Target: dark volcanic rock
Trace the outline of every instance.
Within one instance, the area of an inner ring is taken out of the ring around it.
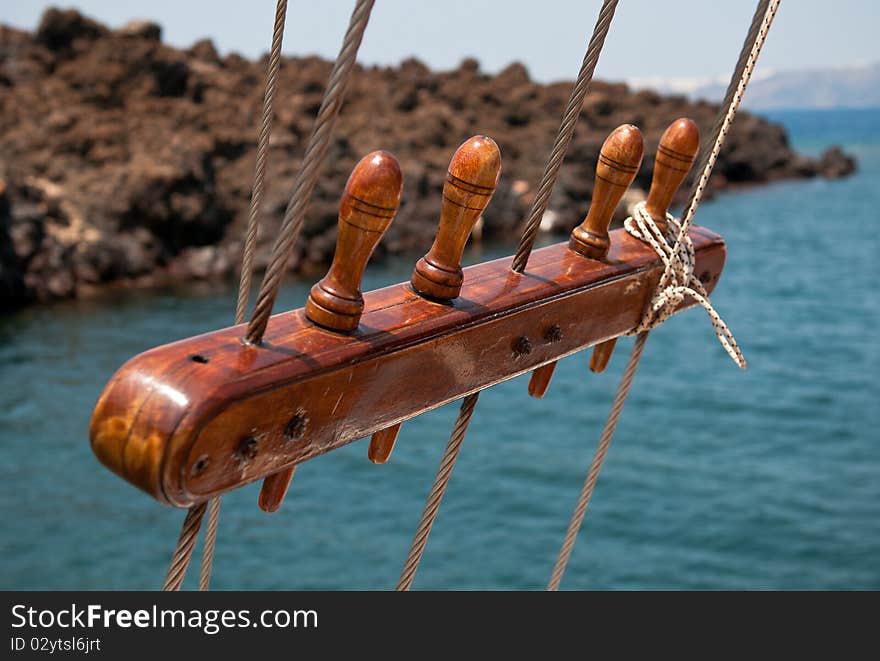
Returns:
[[[826,178],[833,179],[847,176],[856,170],[856,159],[844,153],[840,148],[835,146],[826,150],[821,156],[818,163],[818,170],[820,175]]]
[[[44,13],[34,36],[37,42],[54,51],[66,50],[78,39],[93,40],[106,34],[107,30],[104,26],[83,16],[75,10],[63,10],[51,8]]]
[[[185,51],[162,45],[159,25],[137,21],[113,31],[75,12],[50,9],[34,34],[0,27],[0,310],[29,301],[75,296],[108,282],[156,283],[166,279],[217,277],[233,273],[238,263],[252,180],[266,61],[250,62],[236,55],[220,57],[210,41],[201,41]],[[433,239],[446,166],[455,148],[471,135],[481,132],[496,138],[505,159],[499,189],[484,218],[483,237],[514,240],[529,209],[570,90],[570,84],[536,85],[521,64],[512,64],[495,77],[482,74],[476,61],[466,59],[457,70],[435,73],[413,59],[395,68],[356,68],[301,239],[290,262],[292,269],[315,273],[327,266],[334,248],[338,197],[357,158],[380,147],[398,155],[406,180],[400,213],[377,252],[426,251]],[[692,116],[707,137],[718,107],[596,81],[589,94],[549,208],[558,227],[567,230],[580,221],[590,201],[598,149],[610,130],[625,122],[639,125],[646,138],[646,157],[634,186],[646,191],[652,174],[654,150],[665,127],[679,116]],[[314,57],[282,61],[257,267],[265,267],[332,64]],[[712,180],[712,190],[791,177],[840,176],[852,170],[853,161],[837,149],[816,161],[794,154],[781,127],[742,112],[735,123]]]
[[[4,183],[0,179],[0,300],[13,302],[18,301],[23,301],[27,299],[27,292],[23,278],[23,270],[19,262],[15,245],[10,233],[11,217],[11,211],[9,197]]]

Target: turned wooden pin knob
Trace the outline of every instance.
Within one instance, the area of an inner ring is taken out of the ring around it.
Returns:
[[[633,125],[622,125],[610,134],[602,146],[597,166],[594,190],[590,208],[584,222],[572,232],[569,245],[570,249],[592,259],[604,260],[610,247],[610,241],[608,229],[615,210],[623,194],[632,182],[640,166],[643,153],[643,141],[640,131]],[[596,372],[595,366],[609,361],[616,342],[616,338],[596,346],[589,367]]]
[[[586,218],[571,234],[569,245],[570,249],[586,257],[594,259],[602,259],[606,256],[610,246],[610,242],[608,229],[614,212],[622,196],[633,180],[641,163],[643,151],[643,142],[640,130],[634,126],[626,124],[615,129],[603,143],[597,165],[594,189],[590,207]]]
[[[450,300],[458,297],[462,286],[463,278],[461,259],[466,242],[477,220],[490,201],[498,182],[501,164],[500,150],[494,140],[485,136],[474,136],[460,146],[451,160],[443,190],[441,217],[438,232],[430,251],[419,260],[412,275],[411,284],[415,291],[425,296],[440,300]]]
[[[357,328],[364,306],[360,285],[366,265],[377,244],[391,223],[398,209],[402,187],[402,174],[396,158],[388,152],[376,151],[366,156],[357,164],[348,180],[340,202],[338,237],[333,261],[326,276],[312,287],[305,309],[306,316],[316,324],[337,331],[351,331]]]
[[[625,123],[613,131],[602,145],[597,165],[593,195],[587,215],[582,223],[572,231],[569,242],[569,249],[591,259],[603,260],[610,249],[609,226],[616,208],[622,196],[633,180],[641,163],[643,151],[643,141],[639,128]],[[536,369],[532,373],[528,387],[529,395],[538,398],[543,397],[549,386],[556,365],[555,361]]]
[[[680,118],[671,124],[662,135],[655,158],[655,163],[650,191],[646,203],[646,209],[660,230],[666,232],[667,228],[666,215],[676,192],[689,171],[698,153],[700,138],[698,126],[689,118]]]
[[[671,124],[662,135],[655,158],[655,162],[650,191],[646,203],[646,210],[651,216],[658,228],[665,233],[668,229],[666,214],[677,190],[692,166],[699,149],[699,129],[693,121],[687,118],[680,118]],[[591,372],[600,373],[606,369],[612,355],[616,342],[616,338],[597,345],[594,349],[590,362]]]

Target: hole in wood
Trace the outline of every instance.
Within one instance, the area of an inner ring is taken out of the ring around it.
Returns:
[[[554,324],[549,327],[545,333],[544,337],[545,341],[549,343],[553,343],[561,341],[563,337],[563,333],[561,328],[558,324]]]
[[[252,436],[246,436],[241,442],[236,452],[237,458],[242,462],[246,463],[256,458],[258,451],[258,439]]]
[[[208,455],[201,455],[192,466],[191,471],[191,476],[195,477],[202,473],[206,469],[210,462],[210,459]]]
[[[517,357],[526,355],[532,352],[532,344],[528,337],[522,336],[515,341],[513,348],[513,354]]]
[[[283,434],[286,440],[291,441],[296,441],[301,439],[305,430],[308,420],[306,416],[302,413],[298,413],[292,417],[285,427]]]

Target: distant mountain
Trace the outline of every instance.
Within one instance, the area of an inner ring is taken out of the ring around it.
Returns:
[[[880,107],[880,62],[862,66],[832,69],[771,72],[754,78],[750,84],[743,102],[744,107],[754,110],[788,109],[795,108],[824,109],[845,107],[852,108]],[[632,87],[653,89],[663,93],[675,93],[682,94],[692,99],[722,100],[727,81],[718,79],[655,79],[638,79],[630,81]]]

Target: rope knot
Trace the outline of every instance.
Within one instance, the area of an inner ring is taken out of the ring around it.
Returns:
[[[646,202],[641,202],[633,209],[633,215],[625,220],[624,227],[629,234],[647,243],[653,248],[664,264],[664,270],[651,301],[640,322],[628,335],[638,334],[652,329],[666,321],[687,298],[691,297],[706,310],[718,340],[731,358],[742,369],[746,369],[746,362],[731,332],[712,305],[704,285],[694,276],[695,256],[693,244],[685,226],[670,214],[666,214],[668,228],[666,232],[662,232],[646,209]]]

